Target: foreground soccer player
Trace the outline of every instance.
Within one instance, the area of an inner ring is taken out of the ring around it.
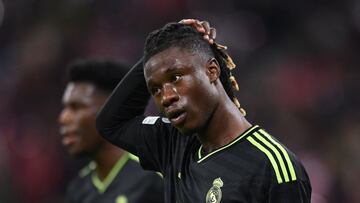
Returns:
[[[311,190],[310,182],[305,170],[293,153],[259,126],[250,124],[244,117],[245,112],[240,106],[232,90],[238,88],[230,70],[235,66],[230,58],[225,52],[223,46],[208,43],[199,32],[192,27],[177,23],[171,23],[149,35],[146,41],[143,60],[138,63],[118,86],[97,117],[97,128],[105,138],[118,146],[122,147],[139,156],[142,166],[147,169],[161,172],[164,176],[166,202],[194,203],[203,202],[209,203],[244,202],[310,202]],[[166,118],[158,117],[143,117],[143,113],[149,97],[147,89]]]
[[[70,155],[77,157],[85,157],[89,158],[93,161],[80,172],[78,177],[73,180],[68,188],[67,195],[68,201],[72,203],[142,203],[146,202],[159,203],[163,202],[164,197],[163,192],[163,185],[161,177],[154,173],[142,169],[137,161],[136,157],[108,142],[99,135],[95,127],[95,120],[96,114],[105,101],[108,96],[128,70],[126,66],[112,62],[91,60],[74,63],[70,66],[69,77],[69,81],[63,96],[63,109],[59,117],[60,129],[63,144],[67,149]]]

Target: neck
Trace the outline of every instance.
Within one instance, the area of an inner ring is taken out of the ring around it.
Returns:
[[[115,164],[120,158],[124,153],[125,152],[121,149],[117,147],[110,144],[106,143],[104,147],[97,152],[93,159],[96,163],[97,167],[96,168],[96,173],[99,179],[102,181],[105,179]]]
[[[204,152],[207,154],[229,143],[235,139],[246,130],[251,127],[251,125],[240,112],[238,108],[232,102],[227,95],[221,95],[222,98],[220,103],[218,104],[208,122],[205,129],[198,133],[198,137],[203,147]]]

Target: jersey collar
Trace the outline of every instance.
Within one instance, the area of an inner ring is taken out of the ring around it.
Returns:
[[[126,151],[121,157],[115,164],[103,181],[100,180],[97,175],[95,171],[93,171],[92,176],[92,182],[93,184],[97,189],[99,193],[104,193],[110,184],[112,183],[116,176],[121,170],[125,164],[128,160],[130,155]]]
[[[200,163],[206,159],[214,154],[219,152],[231,146],[236,143],[243,138],[248,135],[252,133],[254,130],[259,128],[259,126],[257,125],[251,127],[241,134],[235,139],[226,145],[210,153],[205,156],[202,157],[201,152],[202,148],[202,144],[200,147],[197,154],[197,163]]]

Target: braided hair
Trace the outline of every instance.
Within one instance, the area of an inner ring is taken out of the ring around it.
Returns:
[[[144,65],[150,58],[159,53],[173,46],[187,49],[194,52],[194,53],[207,55],[206,56],[215,58],[219,64],[220,68],[220,80],[226,92],[229,97],[235,104],[239,109],[244,116],[246,114],[245,110],[241,108],[240,104],[235,95],[234,90],[240,90],[234,76],[232,75],[231,70],[235,68],[235,64],[233,62],[231,58],[225,51],[226,47],[216,43],[210,44],[205,40],[203,38],[203,34],[199,32],[191,26],[178,23],[168,23],[163,27],[150,33],[147,38],[145,43],[144,54]]]

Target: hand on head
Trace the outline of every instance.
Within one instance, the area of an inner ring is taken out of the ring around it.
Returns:
[[[211,27],[210,26],[209,22],[205,21],[200,21],[196,19],[184,19],[180,21],[179,22],[179,23],[192,26],[193,27],[197,29],[200,33],[204,33],[204,39],[208,41],[211,44],[213,44],[216,37],[216,29]]]

